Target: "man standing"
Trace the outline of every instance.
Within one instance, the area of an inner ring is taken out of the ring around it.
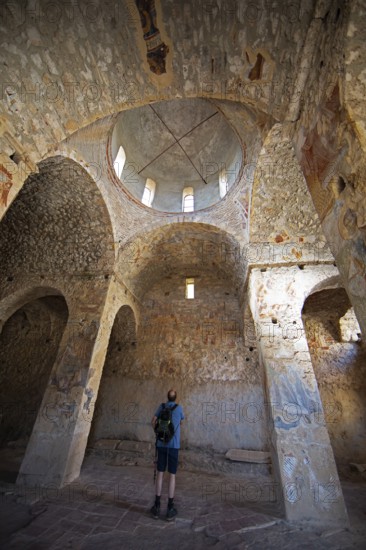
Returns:
[[[180,446],[180,426],[181,422],[184,418],[183,410],[181,406],[176,404],[177,393],[175,389],[170,389],[167,396],[169,400],[164,404],[165,408],[171,408],[171,417],[174,428],[174,435],[171,440],[167,443],[157,440],[157,465],[156,494],[155,503],[151,509],[154,518],[158,519],[160,512],[160,501],[162,489],[164,471],[168,468],[169,478],[168,498],[169,497],[166,517],[168,521],[172,520],[178,513],[174,506],[175,480],[178,464],[178,457]],[[163,404],[161,404],[156,411],[152,419],[151,423],[154,429],[160,414],[163,409]]]

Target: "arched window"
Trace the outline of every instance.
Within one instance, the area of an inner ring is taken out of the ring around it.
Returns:
[[[222,198],[226,195],[228,188],[228,183],[226,169],[224,168],[222,168],[219,174],[219,188],[220,198]]]
[[[126,155],[124,150],[122,146],[120,146],[116,157],[113,165],[116,173],[119,179],[121,177],[124,166],[126,159]]]
[[[151,207],[154,198],[156,187],[156,183],[153,179],[147,178],[146,181],[142,199],[141,199],[143,204],[149,207]]]
[[[192,187],[187,187],[183,190],[182,211],[185,212],[190,212],[194,211],[194,191]]]

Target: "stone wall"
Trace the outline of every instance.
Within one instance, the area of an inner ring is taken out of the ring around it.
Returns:
[[[49,274],[56,275],[62,278],[78,273],[99,274],[108,269],[108,260],[113,260],[113,242],[110,237],[111,230],[107,212],[97,187],[81,167],[71,160],[58,157],[42,162],[40,173],[30,177],[2,222],[0,250],[2,279],[15,279],[16,274],[23,271],[29,275],[38,277]],[[95,215],[99,210],[100,216]]]
[[[366,286],[365,263],[365,192],[364,177],[366,157],[363,111],[365,79],[360,61],[364,41],[361,34],[365,12],[362,2],[319,2],[316,9],[318,16],[309,30],[307,44],[303,52],[303,86],[296,86],[291,120],[296,122],[290,132],[296,144],[296,152],[310,192],[321,222],[324,233],[334,257],[363,332],[366,326],[366,310],[365,306]],[[316,32],[321,39],[314,42],[313,37]]]
[[[52,287],[59,290],[55,294],[62,293],[65,297],[70,311],[76,305],[85,302],[91,312],[94,304],[103,303],[113,268],[114,258],[114,246],[112,230],[104,202],[94,182],[81,166],[69,159],[55,157],[40,164],[40,173],[29,178],[3,220],[0,241],[0,250],[1,264],[0,269],[1,299],[6,299],[29,288]]]
[[[246,258],[240,243],[229,234],[212,225],[195,223],[185,221],[172,224],[142,234],[138,236],[122,249],[117,261],[116,269],[121,275],[127,287],[141,300],[153,284],[177,273],[198,274],[203,272],[210,273],[214,270],[219,278],[227,277],[229,284],[238,290],[243,286],[245,279]]]
[[[253,322],[248,316],[245,327],[235,288],[224,278],[212,273],[202,273],[195,278],[195,297],[192,301],[185,298],[185,277],[183,273],[169,276],[151,286],[144,296],[141,320],[138,330],[136,345],[134,332],[127,329],[127,318],[123,323],[119,313],[112,332],[95,410],[90,445],[100,438],[122,438],[149,441],[153,440],[150,421],[158,404],[166,399],[167,390],[172,386],[176,387],[179,395],[179,402],[183,405],[186,417],[182,430],[182,447],[187,448],[199,447],[223,452],[231,448],[242,448],[260,450],[267,450],[266,408],[264,404],[263,379],[255,347],[251,338],[244,342],[244,332],[253,336],[254,332]]]
[[[2,75],[2,113],[13,122],[14,132],[36,163],[46,154],[49,148],[76,130],[102,117],[132,106],[156,100],[203,96],[237,100],[258,105],[261,109],[285,113],[296,73],[304,38],[313,14],[314,2],[305,3],[272,4],[263,1],[256,5],[237,3],[228,5],[220,0],[215,7],[205,1],[190,0],[182,4],[172,0],[156,1],[159,31],[169,49],[166,60],[166,73],[156,75],[148,64],[146,48],[138,10],[133,2],[126,1],[112,4],[96,0],[92,3],[82,1],[75,4],[51,4],[42,1],[33,6],[25,3],[4,3],[1,8],[3,42],[1,51]],[[263,70],[253,74],[259,52],[264,60]],[[7,154],[14,154],[8,146]],[[185,22],[177,26],[177,20]]]
[[[366,95],[366,74],[365,76],[363,61],[365,57],[365,42],[363,35],[365,27],[366,13],[365,4],[363,0],[358,0],[351,3],[349,22],[347,32],[347,37],[345,61],[345,67],[346,75],[344,88],[345,92],[345,101],[350,119],[353,120],[357,130],[356,130],[364,151],[366,147],[365,99]]]
[[[278,124],[273,126],[264,143],[257,162],[252,192],[250,228],[250,243],[264,242],[281,243],[309,243],[324,247],[325,239],[320,225],[320,221],[311,198],[291,141],[286,135],[285,128]]]

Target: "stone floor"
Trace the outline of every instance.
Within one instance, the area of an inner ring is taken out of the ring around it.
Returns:
[[[80,477],[61,491],[49,485],[48,489],[16,487],[9,479],[0,483],[1,507],[0,547],[4,549],[54,550],[75,549],[85,550],[156,549],[199,549],[203,548],[228,549],[313,549],[366,549],[366,484],[363,480],[343,482],[343,487],[352,527],[348,530],[322,530],[313,531],[297,528],[284,522],[274,499],[273,486],[269,477],[237,477],[215,474],[204,474],[182,470],[177,477],[176,506],[179,512],[178,517],[172,522],[167,522],[163,516],[158,521],[151,518],[148,512],[154,498],[153,468],[138,466],[112,466],[100,457],[90,456],[85,460]],[[161,500],[165,508],[166,499]]]

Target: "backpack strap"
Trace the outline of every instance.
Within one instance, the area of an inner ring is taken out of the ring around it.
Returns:
[[[169,410],[174,411],[178,406],[178,404],[174,404],[174,406],[172,407],[167,407]],[[162,405],[164,410],[166,407],[164,403]]]

